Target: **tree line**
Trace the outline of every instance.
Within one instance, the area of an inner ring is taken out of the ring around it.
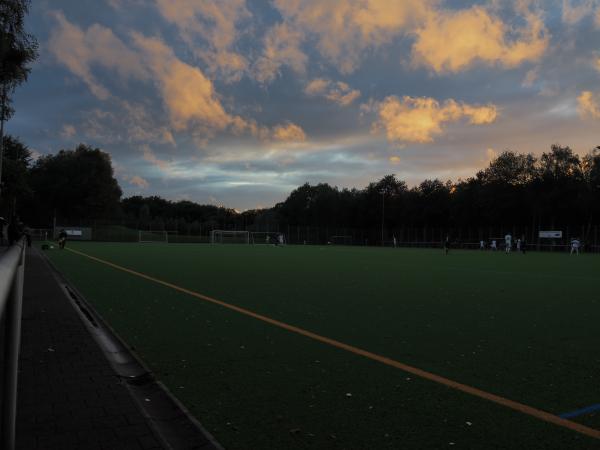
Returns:
[[[109,223],[122,224],[131,228],[175,231],[186,234],[206,234],[213,229],[285,230],[287,226],[343,228],[392,230],[407,227],[433,227],[451,230],[495,226],[526,227],[530,229],[578,226],[590,227],[598,223],[600,215],[600,146],[581,157],[565,146],[555,145],[541,156],[505,151],[472,177],[454,182],[430,179],[411,187],[394,175],[387,175],[363,188],[342,189],[325,183],[313,185],[307,183],[293,190],[285,200],[271,208],[241,212],[225,207],[198,204],[189,200],[169,201],[158,196],[122,198],[122,191],[114,175],[109,154],[84,144],[33,160],[29,149],[15,137],[5,136],[5,195],[23,220],[32,226],[49,228],[56,216],[61,225],[91,226]]]

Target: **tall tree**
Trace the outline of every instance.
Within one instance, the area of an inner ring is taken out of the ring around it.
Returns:
[[[2,170],[4,135],[4,122],[10,118],[13,112],[11,105],[11,96],[15,88],[26,80],[31,70],[29,66],[37,56],[38,45],[36,39],[24,30],[24,19],[29,9],[30,0],[0,0],[0,7],[0,195],[2,187]]]
[[[3,137],[4,159],[4,196],[8,201],[6,202],[8,211],[4,211],[10,217],[15,215],[16,205],[21,203],[22,200],[28,200],[32,192],[28,182],[28,170],[31,164],[31,152],[24,144],[14,137],[8,135]]]
[[[81,144],[74,150],[62,150],[55,155],[48,155],[38,159],[31,170],[31,184],[41,209],[40,213],[48,220],[55,210],[63,220],[78,221],[101,218],[114,217],[119,207],[119,200],[122,193],[117,181],[114,177],[110,155],[98,149]]]

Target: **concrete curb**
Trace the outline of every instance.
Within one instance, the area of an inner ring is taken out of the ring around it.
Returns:
[[[115,331],[102,318],[85,298],[68,280],[42,251],[35,249],[50,268],[57,282],[78,313],[83,323],[100,347],[116,374],[121,379],[161,444],[168,450],[225,450],[216,440],[175,396],[169,391],[163,383],[157,380],[152,372]]]

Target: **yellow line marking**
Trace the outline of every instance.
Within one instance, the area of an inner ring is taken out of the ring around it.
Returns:
[[[593,438],[600,439],[600,431],[560,417],[542,410],[455,381],[371,352],[312,332],[271,318],[199,293],[116,264],[73,249],[66,249],[72,252],[111,267],[173,289],[197,298],[223,307],[292,332],[309,338],[404,371],[419,377],[472,395],[501,405],[539,419]]]

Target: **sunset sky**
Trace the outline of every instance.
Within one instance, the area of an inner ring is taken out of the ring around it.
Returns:
[[[243,209],[270,206],[285,199],[291,190],[306,182],[359,188],[392,172],[412,186],[426,178],[453,179],[470,177],[504,149],[540,154],[554,143],[568,145],[581,155],[600,144],[600,0],[505,0],[473,2],[445,0],[35,0],[28,17],[28,27],[40,42],[40,54],[29,79],[15,94],[16,113],[7,126],[8,132],[21,138],[37,154],[55,153],[83,142],[111,153],[116,176],[126,195],[159,195],[172,200],[185,199]]]

